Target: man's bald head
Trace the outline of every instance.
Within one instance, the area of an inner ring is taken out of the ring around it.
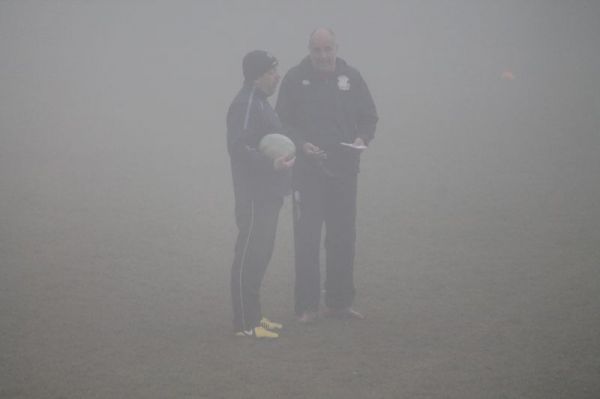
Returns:
[[[337,48],[336,38],[334,32],[328,28],[321,27],[314,30],[309,37],[309,54],[313,67],[318,70],[326,72],[334,72],[336,64]]]
[[[309,37],[309,47],[313,41],[314,40],[318,41],[327,40],[331,40],[334,44],[336,38],[335,33],[329,28],[323,27],[319,27],[312,31]]]

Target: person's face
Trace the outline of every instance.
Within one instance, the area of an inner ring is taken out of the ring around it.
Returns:
[[[313,66],[315,69],[326,72],[330,72],[335,71],[337,50],[337,46],[332,35],[327,32],[317,32],[311,39],[309,43],[309,56]]]
[[[255,81],[256,86],[264,92],[268,97],[275,93],[278,84],[280,79],[280,76],[278,72],[277,67],[273,67],[266,72],[260,77]]]

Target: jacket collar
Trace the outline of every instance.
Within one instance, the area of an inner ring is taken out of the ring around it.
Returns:
[[[349,67],[344,59],[337,57],[336,60],[336,67],[334,71],[330,74],[328,73],[324,73],[315,69],[313,66],[309,56],[306,56],[300,63],[299,65],[302,71],[309,76],[313,76],[317,77],[322,76],[336,76],[343,73]]]

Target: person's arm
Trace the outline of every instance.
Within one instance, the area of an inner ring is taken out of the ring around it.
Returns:
[[[255,147],[252,143],[252,138],[256,137],[256,133],[251,129],[252,123],[251,119],[253,116],[252,104],[240,102],[232,104],[227,115],[227,136],[228,150],[232,159],[248,167],[258,171],[265,171],[274,168],[273,161]]]
[[[378,116],[374,102],[370,92],[366,83],[359,73],[358,86],[359,90],[358,97],[359,102],[357,120],[357,138],[362,140],[364,145],[369,145],[370,141],[374,138]]]
[[[277,103],[275,108],[285,128],[285,132],[294,142],[297,149],[301,149],[303,153],[310,157],[318,159],[324,159],[326,155],[323,150],[306,140],[297,118],[296,113],[297,106],[294,102],[293,95],[293,83],[288,72],[284,77],[280,86]]]
[[[284,77],[280,85],[277,102],[275,108],[276,111],[284,127],[285,134],[293,140],[297,148],[303,148],[306,141],[299,126],[295,112],[296,108],[293,98],[292,85],[292,81],[288,72]]]

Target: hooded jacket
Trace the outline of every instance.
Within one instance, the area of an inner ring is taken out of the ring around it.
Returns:
[[[299,64],[288,71],[281,84],[276,109],[291,138],[299,150],[306,141],[316,145],[327,153],[327,159],[319,163],[304,156],[303,151],[298,151],[296,168],[299,173],[326,173],[331,176],[340,176],[355,175],[359,172],[360,152],[339,144],[343,142],[352,143],[359,136],[367,144],[373,139],[378,119],[376,108],[369,90],[359,71],[348,65],[343,59],[337,58],[335,72],[325,73],[314,68],[309,57],[305,57]]]

